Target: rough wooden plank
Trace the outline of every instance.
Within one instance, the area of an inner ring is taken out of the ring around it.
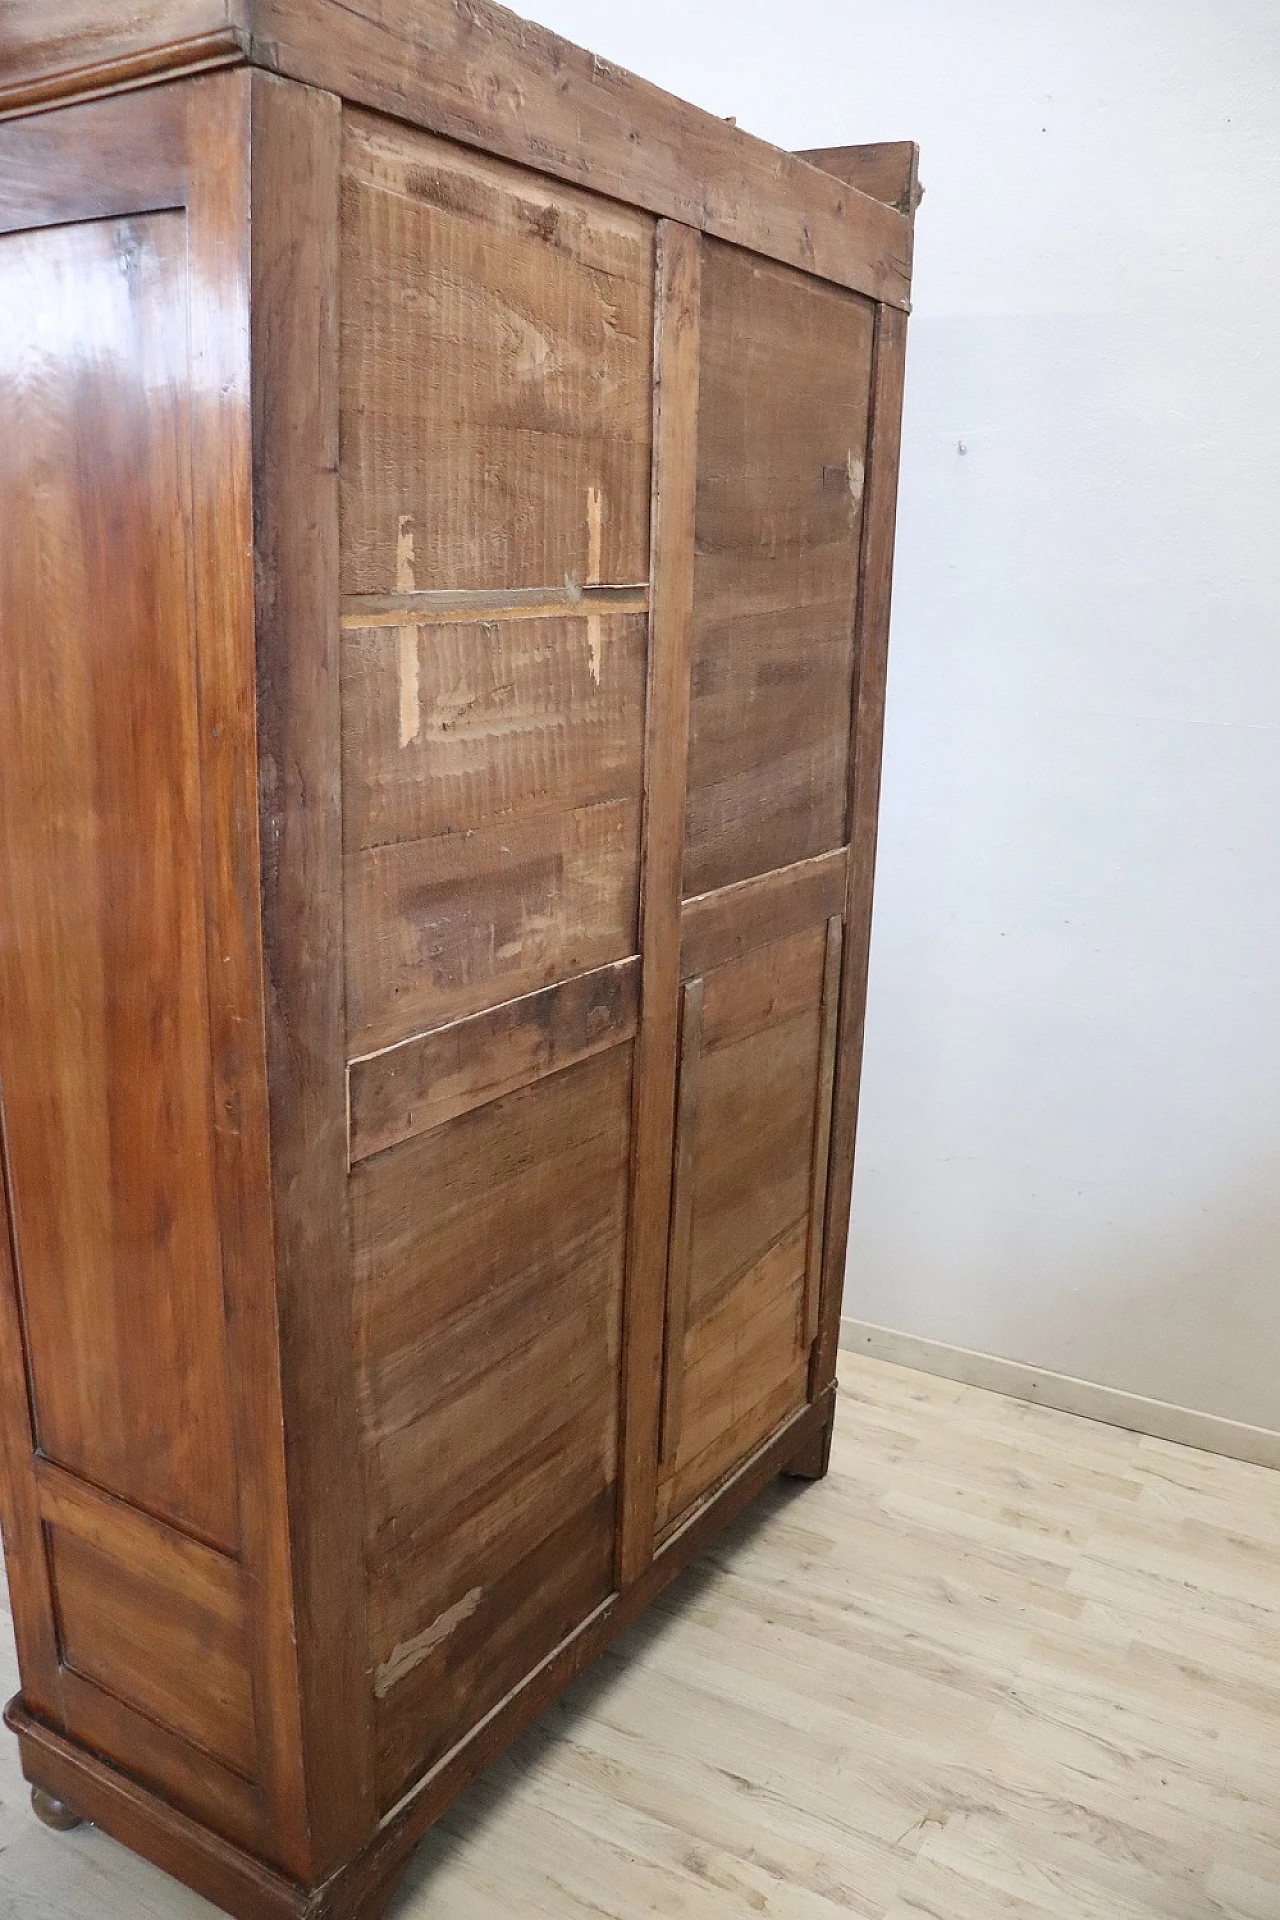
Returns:
[[[816,1398],[834,1378],[849,1217],[861,1062],[875,858],[907,319],[899,310],[883,307],[878,314],[868,458],[867,509],[861,564],[857,634],[858,675],[849,761],[851,842],[845,922],[840,1019],[827,1198],[819,1333],[812,1360],[811,1392]]]
[[[650,219],[374,116],[355,113],[344,117],[342,508],[344,593],[366,595],[414,589],[484,591],[640,581],[647,573],[653,235]],[[397,578],[397,546],[403,532],[412,541],[412,580]]]
[[[811,1181],[804,1312],[805,1344],[807,1349],[817,1337],[825,1224],[826,1197],[839,1006],[840,972],[843,937],[842,920],[837,914],[828,921],[822,996],[820,1044]]]
[[[670,1240],[668,1250],[659,1472],[673,1459],[679,1446],[685,1337],[688,1316],[694,1192],[694,1156],[697,1136],[701,1051],[701,1031],[704,987],[701,978],[688,981],[683,988]]]
[[[585,616],[351,630],[342,639],[344,833],[349,852],[486,828],[517,830],[535,819],[625,801],[633,805],[638,826],[641,792],[647,627],[642,615]],[[629,857],[638,864],[638,841]]]
[[[253,388],[258,722],[263,954],[267,983],[272,1195],[289,1494],[288,1545],[298,1630],[300,1717],[281,1737],[306,1765],[307,1850],[297,1870],[319,1879],[365,1840],[374,1825],[347,1208],[338,611],[337,438],[338,417],[337,300],[340,112],[335,99],[257,74],[253,83]],[[291,1610],[276,1596],[277,1617],[288,1627]]]
[[[847,849],[842,848],[684,901],[681,913],[681,976],[707,972],[826,919],[843,909],[847,880]]]
[[[388,595],[352,595],[343,600],[342,628],[347,629],[398,627],[410,623],[479,621],[483,622],[553,617],[576,612],[644,613],[648,608],[648,585],[577,585],[572,583],[561,588],[523,588],[503,590],[417,590]]]
[[[801,150],[798,157],[813,166],[830,173],[862,193],[891,206],[908,219],[913,219],[923,193],[918,177],[919,149],[915,142],[901,141]]]
[[[706,247],[698,444],[697,536],[684,886],[692,896],[835,849],[845,841],[846,774],[853,675],[853,628],[874,309],[851,294],[712,241]]]
[[[907,303],[911,268],[911,228],[900,214],[797,159],[485,0],[455,6],[448,0],[258,0],[253,56],[303,79],[463,142],[691,226],[884,300]]]
[[[621,1046],[483,1107],[358,1166],[351,1180],[364,1438],[371,1647],[378,1691],[379,1799],[384,1811],[418,1772],[431,1765],[612,1590],[619,1363],[631,1101],[631,1049]]]
[[[803,1222],[772,1247],[713,1311],[690,1325],[684,1353],[684,1408],[681,1443],[670,1474],[660,1484],[657,1523],[664,1531],[802,1405],[806,1394],[807,1359],[797,1351],[797,1306],[803,1279],[805,1236]]]
[[[634,957],[496,1007],[349,1063],[349,1158],[353,1164],[537,1080],[633,1038],[639,1011],[640,961]]]
[[[659,1432],[664,1302],[678,1043],[679,961],[696,489],[701,243],[696,231],[664,221],[658,228],[655,316],[650,638],[641,895],[642,1011],[636,1054],[633,1159],[623,1370],[624,1423],[618,1576],[624,1586],[637,1579],[652,1554]]]
[[[514,820],[353,853],[347,858],[346,907],[349,1044],[354,1057],[418,1033],[634,954],[637,945],[639,800],[624,800]]]

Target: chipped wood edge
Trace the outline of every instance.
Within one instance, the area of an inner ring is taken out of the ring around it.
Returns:
[[[998,1356],[970,1350],[848,1317],[841,1317],[839,1346],[844,1353],[855,1353],[1159,1439],[1270,1468],[1280,1468],[1280,1433],[1195,1409],[1153,1399],[1099,1383],[1086,1381]]]

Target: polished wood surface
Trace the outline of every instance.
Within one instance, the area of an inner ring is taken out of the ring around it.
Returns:
[[[48,1457],[231,1552],[239,1541],[214,1180],[196,759],[197,693],[186,573],[190,459],[187,269],[184,218],[165,214],[11,235],[0,243],[0,301],[8,316],[0,345],[9,427],[0,450],[0,508],[4,521],[0,687],[8,745],[0,761],[0,1000],[0,1066],[15,1238],[38,1440]],[[154,1374],[133,1364],[139,1348],[155,1358]],[[29,591],[30,568],[45,590]]]
[[[59,0],[40,31],[27,7],[0,90],[0,275],[16,318],[0,349],[0,401],[22,430],[0,447],[7,543],[0,564],[0,700],[17,746],[0,767],[0,1052],[2,1500],[24,1690],[8,1715],[36,1788],[127,1840],[244,1919],[375,1920],[414,1841],[480,1767],[775,1473],[823,1474],[833,1421],[829,1349],[843,1251],[869,901],[901,350],[901,298],[910,226],[897,212],[482,7],[467,15],[261,0],[207,22],[196,0],[142,0],[106,28]],[[491,94],[463,129],[457,102],[479,75],[523,91],[518,134]],[[620,135],[648,128],[629,156],[629,192],[604,194]],[[429,72],[409,44],[428,24],[437,37]],[[239,69],[166,81],[207,59]]]
[[[1274,1816],[1271,1698],[1278,1686],[1274,1565],[1280,1545],[1280,1479],[1276,1473],[846,1354],[829,1478],[819,1488],[773,1487],[444,1818],[413,1859],[392,1912],[397,1920],[550,1912],[575,1920],[604,1911],[620,1920],[676,1911],[709,1920],[740,1912],[823,1920],[852,1912],[878,1920],[1170,1920],[1270,1920],[1280,1876]],[[0,1902],[45,1920],[205,1913],[91,1828],[68,1840],[33,1824],[11,1749],[0,1754]]]

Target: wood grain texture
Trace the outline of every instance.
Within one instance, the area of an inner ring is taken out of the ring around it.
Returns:
[[[348,1043],[354,1055],[373,1051],[414,1034],[630,955],[637,950],[640,808],[639,797],[519,818],[417,841],[386,845],[347,858],[346,919]]]
[[[13,1223],[37,1428],[43,1451],[83,1476],[227,1550],[239,1544],[215,1176],[202,872],[198,688],[188,570],[192,522],[186,221],[176,212],[12,235],[0,240],[5,326],[0,375],[10,427],[0,448],[0,512],[9,531],[0,560],[0,697],[9,745],[0,761],[0,956],[0,1052]]]
[[[396,538],[402,517],[413,531],[415,587],[458,590],[559,586],[564,580],[633,583],[647,576],[653,223],[633,211],[586,196],[379,118],[353,113],[344,118],[342,503],[344,593],[383,593],[406,584],[396,578]],[[598,550],[592,551],[592,512],[599,514]]]
[[[268,1811],[266,1857],[305,1872],[304,1758],[298,1736],[298,1668],[283,1438],[277,1273],[273,1247],[266,1016],[264,1000],[258,785],[251,341],[252,83],[244,70],[188,81],[173,89],[187,100],[188,249],[191,266],[191,388],[200,401],[193,411],[192,469],[195,503],[192,578],[200,645],[202,742],[200,782],[205,869],[206,944],[218,1199],[243,1551],[254,1593],[250,1648],[259,1750],[257,1775]],[[161,97],[159,88],[138,97],[137,111]]]
[[[683,987],[670,1232],[668,1250],[663,1359],[663,1382],[659,1461],[659,1473],[673,1460],[679,1446],[684,1362],[683,1358],[689,1306],[694,1190],[694,1157],[698,1128],[704,982],[699,978],[688,981]]]
[[[841,917],[832,915],[827,924],[820,1027],[819,1058],[812,1157],[803,1325],[806,1348],[817,1338],[820,1301],[833,1092],[838,1031],[841,961],[843,948],[843,925]]]
[[[658,1492],[657,1525],[666,1527],[804,1400],[808,1349],[803,1340],[805,1273],[821,1074],[821,1009],[828,929],[819,924],[716,969],[696,984],[701,988],[697,1110],[691,1126],[677,1133],[687,1227],[687,1252],[672,1238],[672,1263],[684,1252],[668,1302],[666,1393],[681,1412],[672,1447],[664,1449]]]
[[[863,300],[716,242],[706,244],[698,438],[697,536],[684,890],[702,894],[828,851],[844,843],[855,602],[874,310]]]
[[[800,151],[798,157],[810,164],[834,175],[859,191],[892,206],[906,218],[913,219],[923,193],[918,177],[919,149],[915,142],[895,141]]]
[[[663,1329],[678,1047],[680,930],[695,526],[701,243],[696,231],[664,221],[657,230],[656,265],[650,622],[641,895],[642,1007],[636,1055],[631,1213],[623,1355],[623,1454],[618,1553],[618,1578],[625,1587],[639,1576],[652,1555],[662,1381]]]
[[[344,632],[342,646],[345,834],[349,853],[462,832],[641,797],[647,623],[642,615],[583,616],[415,626],[409,633],[410,723],[406,725],[404,649],[398,628],[370,628]]]
[[[317,1920],[365,1920],[382,1914],[415,1843],[457,1796],[568,1683],[601,1654],[616,1635],[660,1594],[724,1526],[796,1457],[804,1457],[829,1417],[834,1390],[814,1406],[804,1407],[728,1476],[711,1502],[695,1507],[679,1526],[672,1529],[637,1580],[607,1601],[501,1701],[469,1740],[450,1753],[403,1799],[384,1822],[372,1847],[336,1880]],[[561,1855],[561,1864],[581,1839],[581,1831]]]
[[[681,972],[685,978],[727,964],[751,951],[803,930],[842,911],[846,895],[848,855],[843,847],[828,853],[684,901],[681,910]]]
[[[38,112],[72,97],[81,98],[242,60],[248,44],[246,0],[127,0],[107,13],[91,0],[42,0],[38,7],[15,0],[0,3],[0,116]]]
[[[73,121],[64,113],[4,121],[0,144],[0,233],[61,223],[160,211],[185,205],[187,197],[187,100],[182,89],[160,88],[150,95],[145,114],[130,99],[106,99],[75,107]]]
[[[640,962],[636,957],[567,981],[351,1062],[348,1072],[349,1158],[352,1164],[634,1037],[639,1014]]]
[[[292,1597],[279,1597],[279,1618],[298,1618],[299,1701],[289,1743],[306,1765],[306,1847],[291,1863],[301,1878],[320,1879],[366,1839],[374,1822],[350,1262],[346,1193],[346,1116],[338,593],[338,330],[340,111],[336,99],[261,75],[253,76],[253,384],[258,765],[263,955],[267,985],[272,1199],[283,1403],[286,1422]]]
[[[255,1772],[256,1740],[249,1675],[244,1596],[235,1567],[227,1562],[221,1579],[210,1579],[198,1598],[189,1579],[180,1587],[157,1577],[155,1566],[124,1559],[56,1523],[49,1526],[49,1552],[63,1663],[248,1778]],[[196,1670],[202,1678],[198,1690],[190,1684]]]
[[[857,681],[849,756],[850,851],[842,968],[840,1023],[833,1108],[819,1333],[813,1356],[810,1388],[815,1396],[834,1378],[847,1241],[861,1064],[876,843],[907,321],[899,311],[881,307],[877,319],[868,467],[866,522],[860,565],[857,634]]]
[[[52,1730],[15,1701],[6,1712],[6,1721],[19,1736],[23,1768],[89,1818],[244,1920],[377,1920],[384,1912],[407,1860],[422,1833],[478,1774],[509,1746],[522,1729],[634,1619],[793,1458],[803,1457],[827,1420],[833,1395],[804,1409],[724,1483],[714,1502],[701,1506],[668,1538],[640,1581],[605,1603],[500,1702],[470,1739],[448,1754],[392,1812],[368,1848],[312,1897],[208,1832]],[[137,1863],[115,1853],[109,1866],[77,1870],[78,1856],[64,1851],[55,1856],[68,1870],[56,1896],[74,1903],[87,1885],[87,1908],[98,1915],[105,1886],[108,1900],[123,1883],[123,1911],[137,1913],[140,1881]],[[0,1855],[0,1890],[27,1871],[22,1847],[8,1847]]]
[[[351,1179],[372,1647],[377,1707],[379,1800],[383,1811],[612,1590],[621,1303],[629,1161],[631,1049],[619,1047],[464,1116],[355,1168]]]
[[[774,147],[499,7],[472,0],[463,9],[443,0],[258,0],[253,54],[279,70],[462,142],[709,233],[884,300],[906,304],[911,270],[911,227],[899,214]]]

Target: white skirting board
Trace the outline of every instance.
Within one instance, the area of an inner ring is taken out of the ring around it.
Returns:
[[[840,1347],[846,1350],[1144,1434],[1272,1468],[1280,1468],[1280,1433],[1026,1365],[1009,1359],[971,1351],[845,1317],[841,1320]]]

